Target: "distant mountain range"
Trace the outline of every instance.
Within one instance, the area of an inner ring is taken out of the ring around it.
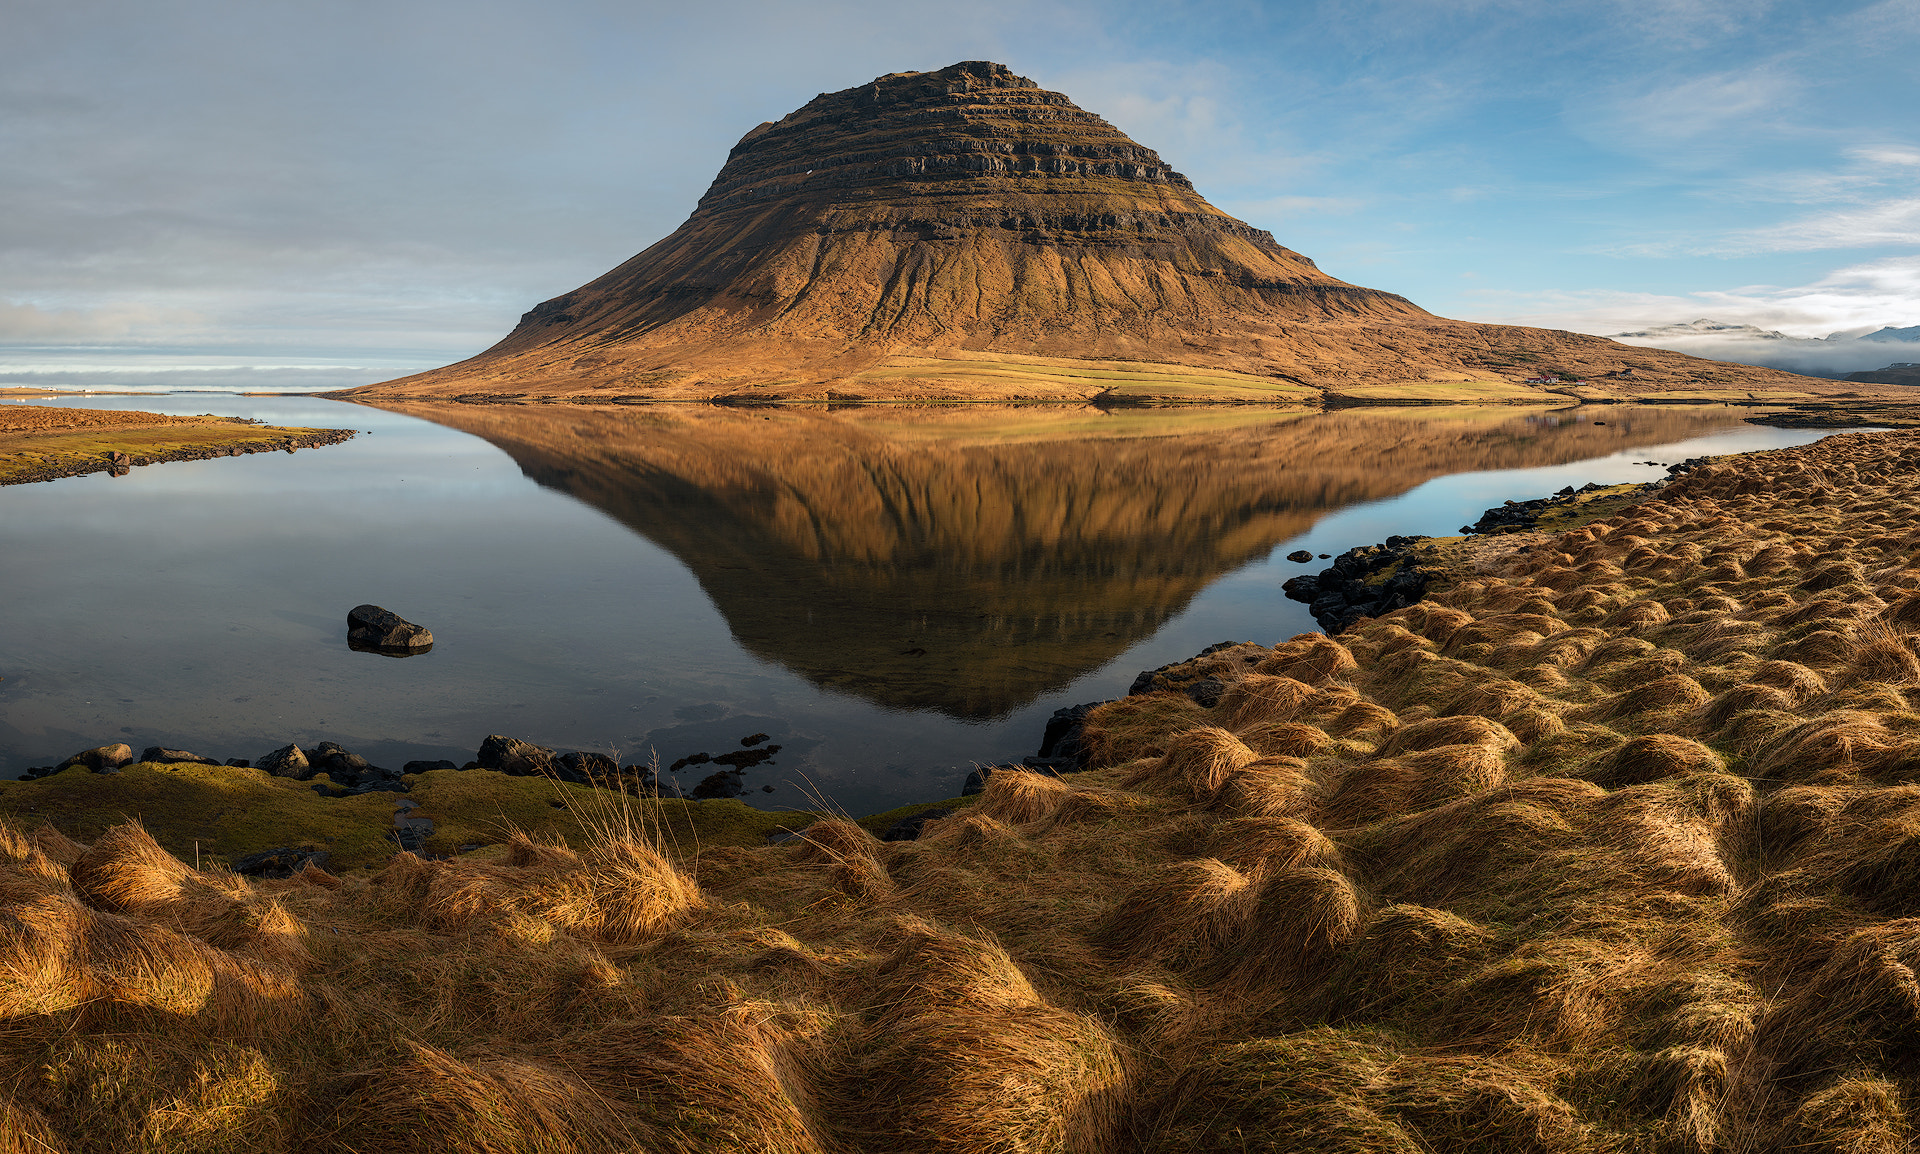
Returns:
[[[1906,342],[1920,342],[1920,325],[1904,327],[1884,327],[1874,332],[1857,336],[1834,332],[1823,338],[1796,338],[1774,330],[1763,329],[1753,325],[1730,323],[1703,318],[1689,322],[1655,326],[1642,330],[1612,334],[1612,339],[1621,340],[1635,339],[1652,341],[1656,340],[1694,338],[1738,339],[1801,342],[1816,344],[1867,342],[1899,343]]]
[[[1661,325],[1611,335],[1613,340],[1820,376],[1858,380],[1862,371],[1879,369],[1901,351],[1920,351],[1920,325],[1902,327],[1888,326],[1861,336],[1835,332],[1821,338],[1796,337],[1752,325],[1701,318],[1690,322]]]

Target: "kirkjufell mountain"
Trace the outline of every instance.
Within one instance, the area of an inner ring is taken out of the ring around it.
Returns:
[[[743,136],[689,219],[672,234],[591,283],[533,307],[502,342],[459,364],[341,395],[396,398],[529,396],[660,399],[736,396],[757,399],[1199,397],[1275,400],[1412,388],[1476,399],[1520,399],[1544,377],[1565,393],[1580,378],[1615,396],[1648,391],[1817,391],[1833,383],[1563,332],[1445,320],[1394,294],[1342,282],[1264,232],[1216,209],[1158,155],[1094,114],[993,62],[965,62],[933,72],[893,74],[816,100]]]

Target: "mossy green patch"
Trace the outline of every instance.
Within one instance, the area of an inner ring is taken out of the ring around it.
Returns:
[[[970,806],[978,799],[978,795],[956,797],[938,801],[915,803],[857,819],[857,823],[877,836],[884,833],[897,822],[935,809],[951,809],[956,810]]]
[[[1546,403],[1556,398],[1548,389],[1519,385],[1503,380],[1487,380],[1445,381],[1424,380],[1341,386],[1327,391],[1328,401],[1336,403],[1362,401],[1373,403],[1410,402],[1423,403]]]
[[[455,853],[462,845],[487,845],[504,841],[515,829],[540,838],[562,837],[575,846],[583,845],[604,830],[641,830],[685,854],[707,846],[761,846],[779,829],[803,828],[824,814],[760,811],[735,800],[644,799],[540,777],[515,777],[488,771],[437,770],[411,778],[411,796],[420,806],[415,816],[431,818],[437,826],[426,847],[432,852]]]
[[[25,829],[47,824],[82,843],[129,819],[138,819],[162,846],[185,861],[227,861],[264,849],[286,846],[313,846],[327,849],[335,869],[377,864],[395,852],[392,839],[396,794],[374,793],[342,798],[322,798],[306,783],[271,776],[258,770],[204,765],[138,763],[113,774],[94,774],[79,766],[35,781],[0,781],[0,817]]]

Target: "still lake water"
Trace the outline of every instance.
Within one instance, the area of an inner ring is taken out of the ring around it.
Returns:
[[[1452,534],[1490,505],[1585,483],[1656,479],[1665,471],[1640,463],[1806,443],[1825,433],[1746,426],[1740,409],[1680,406],[1343,410],[864,407],[751,411],[701,406],[406,406],[394,412],[304,396],[156,395],[49,399],[46,403],[254,417],[272,424],[356,428],[364,434],[338,447],[150,467],[0,490],[0,777],[114,740],[256,759],[278,745],[333,740],[383,766],[416,759],[470,760],[484,735],[501,732],[555,748],[612,751],[627,763],[733,750],[747,734],[768,733],[781,754],[745,775],[751,804],[805,808],[821,797],[855,814],[954,794],[970,768],[1031,754],[1053,708],[1122,695],[1135,674],[1227,639],[1273,642],[1316,627],[1303,607],[1280,595],[1286,577],[1325,566],[1284,561],[1294,548],[1332,554],[1397,533]],[[361,602],[379,603],[434,631],[433,652],[402,660],[347,649],[344,614]]]

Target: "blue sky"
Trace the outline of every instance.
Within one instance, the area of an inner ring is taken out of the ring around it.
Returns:
[[[50,368],[194,369],[172,379],[216,381],[237,365],[297,383],[361,382],[466,356],[499,338],[529,305],[592,279],[682,221],[740,134],[814,96],[886,73],[989,58],[1063,92],[1172,161],[1219,207],[1263,227],[1344,279],[1401,293],[1442,315],[1609,332],[1705,316],[1809,335],[1920,323],[1920,0],[1822,4],[1672,0],[1541,2],[1085,3],[1072,0],[781,3],[452,0],[0,0],[0,378]]]

